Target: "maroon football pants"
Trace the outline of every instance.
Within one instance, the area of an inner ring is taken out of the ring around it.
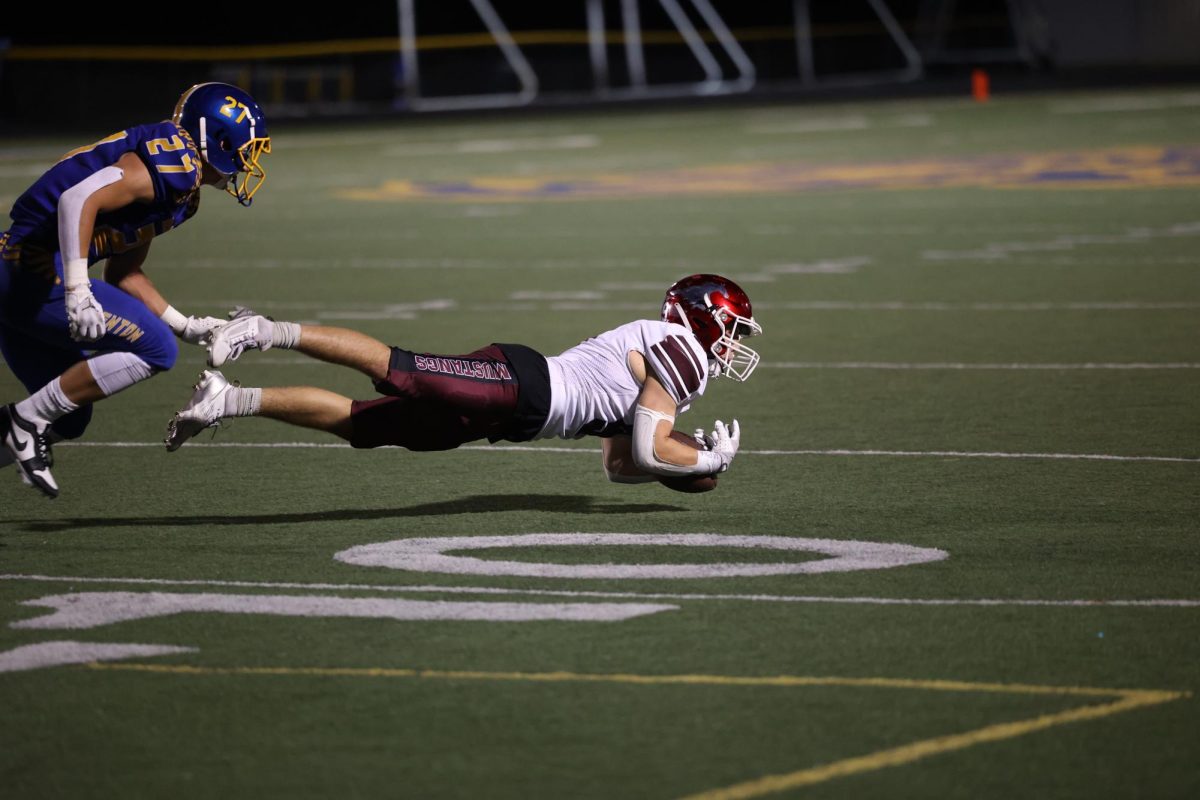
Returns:
[[[375,384],[383,398],[353,401],[351,415],[353,430],[351,443],[354,448],[370,448],[392,445],[419,451],[449,450],[467,442],[488,438],[495,440],[504,438],[512,431],[518,402],[519,384],[515,373],[499,346],[491,345],[465,355],[447,356],[414,353],[393,347],[387,377]]]

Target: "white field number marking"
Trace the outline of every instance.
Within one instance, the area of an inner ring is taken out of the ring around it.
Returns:
[[[508,622],[540,621],[601,622],[619,621],[670,610],[677,610],[678,606],[659,603],[569,603],[424,601],[404,599],[282,595],[142,592],[81,592],[48,596],[26,601],[21,605],[50,608],[54,613],[11,623],[10,627],[20,629],[88,629],[121,622],[190,613],[258,614],[293,617],[379,618],[406,621],[463,621]]]
[[[910,457],[1007,459],[1108,461],[1115,462],[1167,462],[1200,464],[1200,458],[1175,456],[1129,456],[1105,454],[1059,453],[1023,453],[960,451],[913,451],[828,449],[824,450],[740,450],[739,455],[765,456]],[[318,442],[191,442],[188,449],[329,449],[355,453],[355,457],[362,457],[358,451],[353,451],[348,443]],[[465,452],[587,455],[594,456],[600,450],[586,447],[561,447],[537,445],[465,445],[457,449]],[[76,440],[60,442],[57,447],[106,448],[162,448],[162,442],[93,442]]]
[[[33,670],[64,665],[147,657],[197,652],[195,648],[162,645],[86,643],[71,641],[52,641],[22,646],[0,653],[0,673]]]
[[[745,536],[706,534],[547,533],[504,536],[477,536],[403,539],[349,548],[336,554],[335,559],[349,564],[414,571],[468,575],[537,577],[585,579],[686,579],[829,573],[897,567],[947,559],[947,551],[900,544],[774,536]],[[547,546],[658,546],[743,548],[761,553],[765,551],[815,552],[832,557],[813,561],[782,563],[616,564],[562,564],[478,559],[449,553],[464,550]]]
[[[291,590],[310,591],[350,591],[367,592],[530,596],[652,601],[685,601],[795,603],[901,606],[1021,608],[1085,608],[1108,607],[1133,608],[1200,608],[1200,598],[1157,598],[1151,599],[1105,598],[1047,599],[1012,597],[970,598],[962,597],[932,598],[902,597],[830,596],[573,590],[503,588],[499,587],[398,584],[315,583],[197,579],[177,579],[136,577],[58,576],[27,574],[0,574],[0,581],[65,583],[72,584],[118,584],[122,585]]]

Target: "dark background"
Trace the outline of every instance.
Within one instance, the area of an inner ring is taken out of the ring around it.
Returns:
[[[255,95],[273,118],[320,119],[411,113],[398,46],[398,13],[395,1],[323,5],[321,13],[299,12],[297,4],[269,3],[203,6],[194,11],[127,10],[115,15],[89,5],[87,13],[68,13],[51,3],[4,9],[0,29],[0,133],[117,126],[168,117],[178,94],[192,83],[217,79],[241,85]],[[756,99],[965,91],[972,68],[987,68],[996,91],[1193,80],[1200,74],[1200,2],[1181,0],[887,0],[887,5],[923,59],[919,78],[896,78],[906,60],[866,0],[810,0],[816,83],[800,80],[791,0],[712,0],[713,6],[741,41],[758,74],[754,89],[738,96]],[[515,92],[518,80],[495,46],[423,47],[420,52],[420,95],[440,97]],[[535,106],[584,106],[599,102],[585,43],[524,44],[522,48],[541,84]],[[497,12],[515,35],[531,31],[582,32],[587,28],[584,1],[492,0]],[[416,32],[425,45],[447,34],[481,34],[484,28],[468,0],[416,2]],[[652,85],[696,82],[703,76],[695,60],[681,43],[647,44],[646,70]],[[272,44],[339,41],[371,45],[366,53],[332,44],[320,55],[281,55],[267,51]],[[646,33],[675,31],[658,2],[640,0],[641,25]],[[608,47],[611,87],[628,86],[623,47],[613,40]],[[604,0],[609,34],[621,32],[618,0]],[[723,68],[732,75],[733,63],[717,51]],[[704,30],[695,9],[688,14]]]

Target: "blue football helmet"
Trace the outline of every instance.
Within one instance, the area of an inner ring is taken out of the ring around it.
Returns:
[[[266,173],[259,161],[260,156],[271,152],[270,139],[262,109],[247,92],[231,84],[210,82],[195,85],[183,93],[175,106],[173,121],[188,133],[205,161],[226,178],[218,187],[223,188],[244,206],[249,206],[253,196],[265,180]]]

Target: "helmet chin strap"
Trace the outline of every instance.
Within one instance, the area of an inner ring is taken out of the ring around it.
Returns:
[[[673,307],[682,324],[694,333],[695,332],[682,306],[678,303],[674,303]]]
[[[200,115],[199,120],[199,146],[201,155],[206,162],[209,160],[207,151],[208,147],[206,125],[206,117]]]
[[[198,144],[202,158],[211,166],[211,162],[208,156],[208,146],[206,116],[199,116],[199,127],[200,141]],[[216,182],[212,184],[216,189],[228,191],[230,182],[234,176],[225,174],[214,167],[211,168],[221,176]]]
[[[723,373],[723,364],[709,352],[708,367],[708,376],[711,378],[719,378]],[[675,303],[671,305],[681,324],[694,333],[695,330],[690,320],[682,307],[679,303]]]

